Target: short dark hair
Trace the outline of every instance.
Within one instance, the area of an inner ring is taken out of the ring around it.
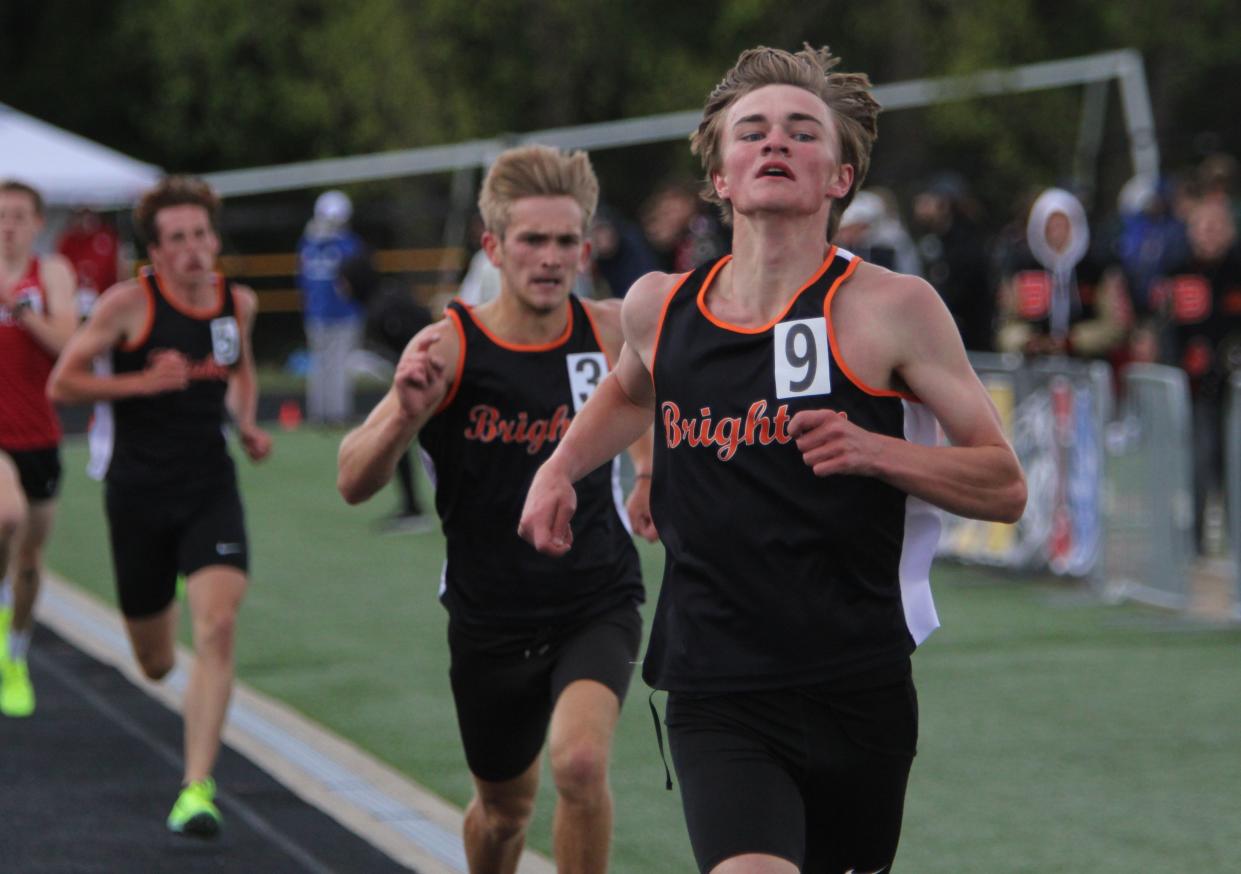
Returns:
[[[40,217],[44,215],[44,202],[40,193],[33,187],[25,183],[12,179],[7,179],[0,182],[0,192],[14,192],[24,194],[30,197],[34,205],[35,211]]]
[[[203,207],[207,212],[212,228],[216,228],[221,199],[204,180],[187,176],[168,176],[142,195],[134,210],[134,223],[147,247],[159,244],[156,216],[160,210],[181,205],[195,205]]]

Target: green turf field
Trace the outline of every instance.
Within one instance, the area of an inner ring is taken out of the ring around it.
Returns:
[[[1137,607],[1102,607],[1074,585],[1001,579],[980,571],[940,564],[933,577],[943,627],[914,658],[922,713],[922,739],[911,782],[898,869],[916,874],[1087,871],[1091,874],[1235,869],[1241,838],[1241,630],[1213,628]],[[254,582],[242,613],[238,655],[239,677],[351,740],[459,805],[468,801],[469,783],[458,743],[448,684],[444,612],[435,599],[443,548],[439,534],[382,535],[372,525],[395,506],[387,493],[360,508],[349,508],[335,495],[335,454],[341,433],[305,429],[277,435],[275,455],[260,467],[241,466],[252,545]],[[616,803],[615,870],[621,873],[693,871],[676,792],[666,792],[644,686],[636,679],[619,728],[613,773]],[[53,569],[112,603],[111,581],[99,486],[84,477],[85,445],[72,441],[66,445],[63,500],[48,559]],[[548,852],[552,795],[545,779],[530,843]],[[663,553],[656,546],[641,549],[652,603]]]

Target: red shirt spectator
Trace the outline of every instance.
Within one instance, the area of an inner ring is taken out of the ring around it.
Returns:
[[[118,282],[118,264],[120,248],[119,237],[115,229],[93,210],[83,208],[75,211],[58,242],[56,249],[70,261],[76,271],[79,290],[92,290],[96,296]]]

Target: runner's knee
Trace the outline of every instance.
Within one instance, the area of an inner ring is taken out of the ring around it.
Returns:
[[[532,817],[534,806],[534,798],[522,798],[486,799],[480,796],[476,801],[485,829],[495,840],[503,842],[524,833]]]
[[[171,653],[163,652],[153,649],[140,649],[135,652],[136,658],[145,676],[152,681],[160,681],[169,674],[175,665],[175,656]]]
[[[595,795],[606,786],[608,759],[607,748],[600,744],[588,741],[567,743],[552,754],[552,767],[553,779],[559,793],[568,800],[586,800]]]
[[[235,634],[236,612],[230,609],[211,610],[207,615],[195,619],[196,651],[200,657],[206,655],[231,656]]]
[[[12,543],[17,531],[23,520],[24,514],[23,506],[18,502],[6,502],[0,505],[0,546]]]

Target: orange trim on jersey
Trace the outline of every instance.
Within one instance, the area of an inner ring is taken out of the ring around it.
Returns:
[[[777,316],[764,325],[753,328],[743,327],[731,324],[713,315],[706,306],[705,295],[717,272],[727,261],[731,260],[731,254],[722,259],[706,278],[698,294],[697,301],[700,312],[713,324],[720,328],[731,332],[750,335],[763,333],[769,331],[786,316],[802,293],[819,280],[830,265],[837,251],[834,245],[829,250],[826,257],[818,270],[790,299],[787,304]]]
[[[146,303],[146,319],[142,331],[134,338],[121,344],[122,351],[134,351],[146,342],[152,329],[155,315],[155,309],[154,292],[149,281],[147,271],[141,271],[138,276],[140,286],[145,293]]]
[[[593,315],[591,314],[590,307],[584,302],[582,302],[582,307],[586,317],[587,321],[598,346],[604,356],[610,372],[615,367],[615,363],[611,359],[603,342]]]
[[[215,279],[217,300],[214,305],[201,308],[196,308],[177,301],[172,295],[166,293],[156,274],[152,271],[156,281],[154,283],[160,294],[171,307],[186,316],[195,319],[209,319],[217,316],[224,310],[224,277],[218,273],[214,274]]]
[[[673,299],[686,281],[691,276],[693,271],[684,274],[667,294],[662,306],[651,350],[650,373],[652,385],[654,384],[655,363],[660,339],[666,316],[667,311]],[[713,276],[715,270],[709,275]],[[719,270],[719,264],[715,269]]]
[[[920,402],[916,396],[906,392],[873,388],[863,381],[848,367],[840,351],[831,314],[831,305],[835,295],[862,262],[861,258],[855,255],[847,268],[833,283],[824,300],[824,315],[827,327],[832,356],[843,373],[854,385],[866,394],[877,397],[896,397],[915,402]]]
[[[460,387],[465,364],[466,352],[466,338],[463,325],[457,312],[451,308],[447,308],[445,313],[452,321],[459,339],[459,351],[456,371],[449,389],[445,397],[431,415],[437,415],[448,407],[454,399]]]
[[[557,338],[547,343],[530,345],[520,344],[505,341],[494,334],[474,315],[472,306],[457,299],[469,314],[472,322],[487,338],[500,347],[511,351],[522,352],[536,352],[549,351],[566,343],[570,338],[574,323],[572,306],[566,298],[565,304],[567,309],[566,326],[562,334]]]

